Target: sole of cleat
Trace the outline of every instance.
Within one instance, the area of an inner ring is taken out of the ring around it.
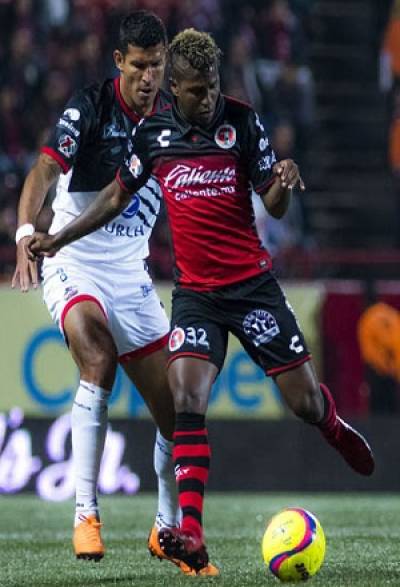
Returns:
[[[98,563],[104,556],[103,554],[96,554],[82,553],[76,555],[76,559],[81,560],[89,561],[93,561]]]

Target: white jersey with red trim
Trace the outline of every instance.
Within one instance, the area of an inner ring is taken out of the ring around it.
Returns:
[[[54,234],[84,211],[102,189],[115,178],[116,171],[121,164],[128,142],[140,120],[124,101],[119,88],[119,78],[112,80],[107,80],[101,85],[93,85],[75,94],[67,104],[49,140],[41,150],[58,162],[63,171],[57,185],[55,198],[52,205],[54,216],[49,232]],[[149,255],[148,241],[160,210],[161,192],[156,178],[150,177],[147,183],[136,193],[132,194],[131,202],[120,215],[98,230],[63,248],[57,255],[87,262],[96,261],[128,262],[145,258]],[[156,98],[153,113],[170,108],[169,95],[161,91]]]

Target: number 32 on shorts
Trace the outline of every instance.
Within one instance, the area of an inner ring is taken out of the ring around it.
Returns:
[[[207,333],[204,328],[200,328],[188,327],[184,329],[180,327],[175,327],[171,333],[169,340],[169,350],[172,352],[177,350],[185,343],[190,345],[194,347],[202,346],[208,349],[209,347],[209,343],[207,339]]]

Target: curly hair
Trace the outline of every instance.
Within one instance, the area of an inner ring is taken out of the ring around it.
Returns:
[[[161,19],[153,13],[145,10],[138,10],[128,15],[122,19],[120,26],[118,44],[118,48],[124,56],[128,51],[128,45],[133,45],[145,49],[152,47],[160,43],[167,47],[168,41],[165,26]]]
[[[178,69],[180,72],[183,64],[177,65],[181,58],[185,59],[191,67],[202,72],[209,71],[214,65],[218,65],[220,60],[221,51],[210,34],[198,31],[192,28],[184,30],[176,35],[170,45],[168,50],[171,73],[176,73]]]

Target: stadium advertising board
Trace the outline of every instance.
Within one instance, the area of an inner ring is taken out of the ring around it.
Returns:
[[[33,292],[23,295],[5,287],[0,290],[1,324],[1,372],[5,391],[0,398],[0,412],[6,413],[14,407],[21,408],[26,416],[57,416],[69,410],[78,384],[78,373],[60,333],[51,321],[41,298],[41,292]],[[210,417],[263,417],[279,418],[284,410],[272,380],[265,377],[262,371],[250,361],[238,342],[232,338],[224,368],[214,386],[209,413]],[[317,322],[323,291],[313,286],[288,286],[286,291],[300,321],[317,362],[318,337]],[[147,416],[147,411],[141,398],[132,384],[119,368],[110,403],[110,417],[138,417]],[[166,308],[170,307],[170,287],[160,286],[158,290]]]

